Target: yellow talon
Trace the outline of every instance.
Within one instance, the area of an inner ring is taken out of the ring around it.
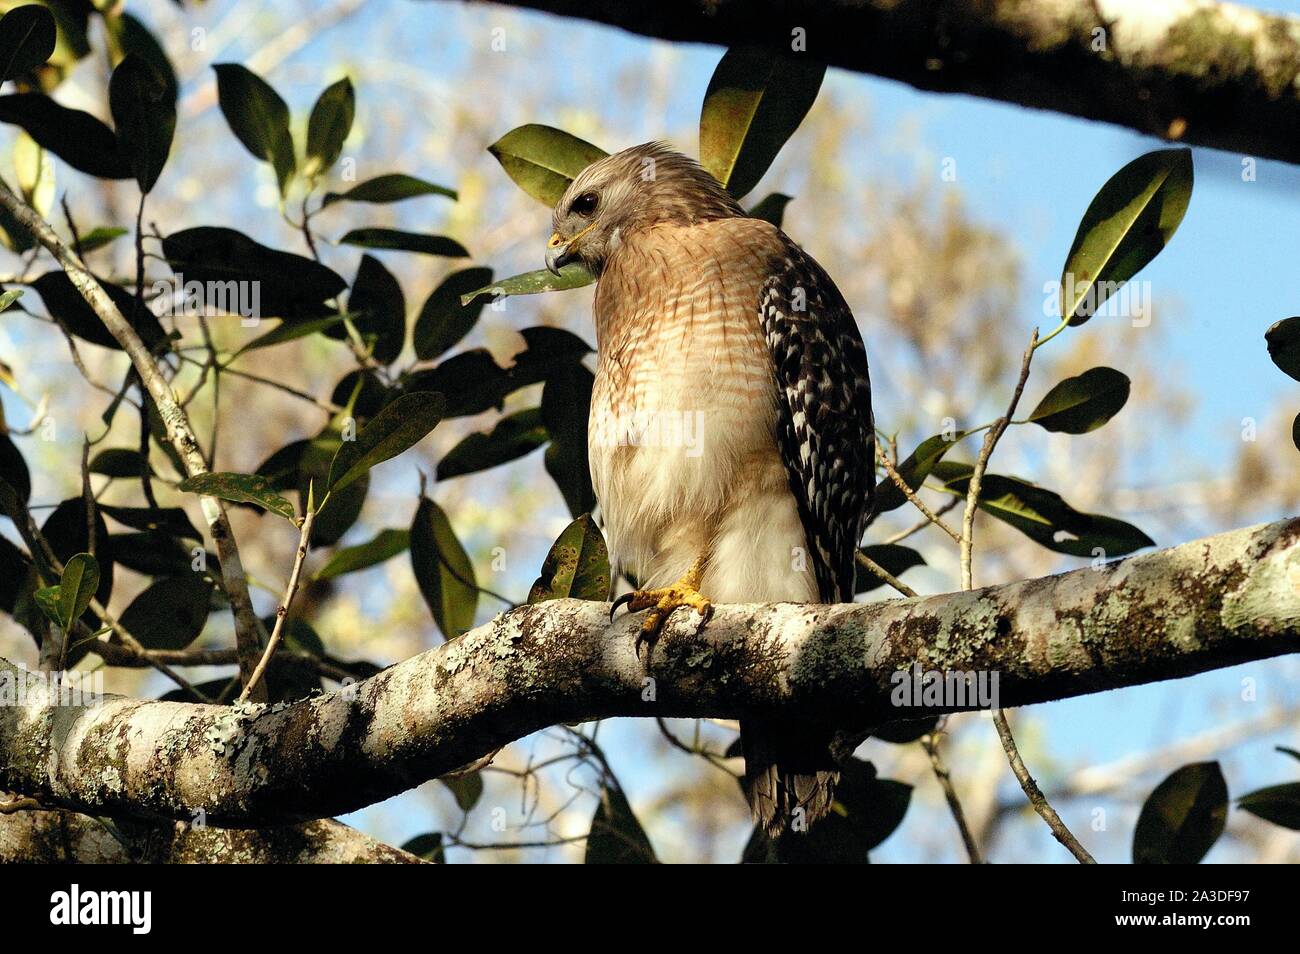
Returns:
[[[667,587],[635,591],[625,598],[629,612],[651,610],[642,624],[636,643],[638,655],[642,642],[651,642],[657,638],[663,626],[674,610],[685,607],[695,610],[702,618],[703,623],[707,623],[713,612],[713,605],[698,589],[702,575],[702,561],[697,561],[683,577]]]
[[[675,609],[686,607],[692,608],[706,619],[712,614],[712,604],[697,590],[680,582],[660,589],[635,592],[629,604],[629,611],[636,612],[645,609],[652,609],[642,625],[642,632],[649,634],[657,634],[663,624]]]

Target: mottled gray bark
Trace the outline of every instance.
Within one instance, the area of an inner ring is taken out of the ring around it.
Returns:
[[[706,630],[696,634],[697,616],[681,611],[668,623],[647,667],[632,651],[639,618],[607,622],[607,604],[565,600],[518,608],[460,637],[353,686],[290,704],[220,707],[111,697],[94,707],[52,704],[34,681],[24,705],[0,706],[0,787],[96,815],[139,815],[189,820],[202,808],[210,825],[257,827],[338,815],[391,796],[549,725],[612,716],[736,717],[753,714],[824,718],[848,726],[921,716],[928,710],[892,706],[895,674],[912,669],[996,672],[1002,706],[1016,706],[1161,680],[1300,649],[1300,518],[1225,534],[1067,574],[961,593],[869,604],[720,606]],[[0,680],[36,679],[3,662]]]
[[[797,35],[805,37],[807,54],[832,65],[902,81],[923,90],[974,95],[1121,125],[1145,133],[1255,156],[1300,162],[1300,39],[1300,19],[1204,0],[745,0],[657,0],[648,4],[619,0],[499,0],[505,3],[613,25],[651,37],[729,45],[753,43],[788,52]]]
[[[0,814],[0,864],[25,863],[49,864],[196,863],[285,864],[422,863],[418,857],[379,842],[335,820],[318,820],[295,826],[249,830],[198,828],[177,821],[152,822],[121,819],[109,825],[77,813],[52,810]]]

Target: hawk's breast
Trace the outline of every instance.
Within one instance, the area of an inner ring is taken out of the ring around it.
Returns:
[[[758,220],[734,218],[688,226],[658,226],[628,238],[603,271],[595,299],[598,363],[589,427],[591,473],[612,552],[634,571],[662,561],[677,540],[683,553],[709,544],[701,539],[735,499],[758,484],[783,486],[786,479],[775,437],[776,397],[772,362],[760,321],[757,301],[774,257],[780,253],[775,230]]]

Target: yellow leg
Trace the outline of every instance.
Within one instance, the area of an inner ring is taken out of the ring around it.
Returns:
[[[630,613],[650,609],[642,625],[637,641],[638,654],[642,643],[656,639],[664,624],[675,609],[687,606],[700,614],[704,623],[712,616],[713,605],[697,589],[702,581],[705,559],[701,556],[680,579],[666,587],[647,590],[639,590],[625,596],[618,602],[626,602]]]

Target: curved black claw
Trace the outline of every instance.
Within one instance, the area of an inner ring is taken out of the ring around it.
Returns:
[[[631,602],[634,597],[634,593],[629,592],[619,597],[612,603],[609,618],[612,623],[616,612],[618,608]]]
[[[638,660],[641,658],[641,651],[643,646],[648,647],[647,652],[647,663],[649,660],[649,656],[658,640],[661,628],[657,627],[652,630],[648,630],[642,627],[638,632],[634,641],[634,654]]]

